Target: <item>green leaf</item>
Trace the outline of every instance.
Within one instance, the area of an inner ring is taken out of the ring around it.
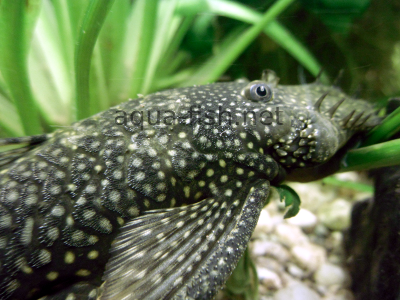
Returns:
[[[174,76],[176,71],[183,63],[188,58],[189,54],[185,51],[179,50],[179,46],[180,46],[183,39],[187,33],[193,21],[194,16],[190,16],[182,17],[176,16],[174,21],[178,23],[176,27],[170,26],[169,40],[167,49],[160,61],[157,72],[160,76],[161,80],[168,80],[170,76]],[[168,87],[161,84],[163,88]],[[158,86],[158,81],[156,83]]]
[[[29,57],[29,74],[32,85],[32,90],[35,96],[35,100],[39,110],[47,124],[69,125],[71,121],[69,111],[71,99],[66,103],[63,100],[65,95],[61,95],[57,83],[64,84],[66,83],[58,80],[58,79],[62,79],[62,71],[56,67],[60,67],[59,62],[49,67],[50,63],[55,61],[54,59],[58,56],[59,52],[48,45],[47,52],[42,51],[44,47],[39,38],[39,33],[34,36]],[[46,35],[40,34],[41,38],[44,39]],[[70,91],[66,91],[66,95],[71,95]],[[57,73],[57,76],[53,76],[53,72]]]
[[[358,182],[340,180],[333,176],[329,176],[321,180],[324,184],[328,184],[333,186],[342,187],[354,190],[355,191],[373,193],[374,191],[374,187],[370,185]]]
[[[333,31],[338,32],[343,34],[347,34],[351,27],[354,18],[360,16],[367,9],[370,4],[371,0],[347,0],[343,1],[333,0],[315,0],[311,1],[307,0],[302,0],[302,4],[309,9],[314,13],[319,16],[322,22],[329,28]]]
[[[76,95],[76,110],[75,115],[77,120],[87,118],[95,111],[100,111],[99,106],[95,99],[91,100],[89,90],[89,77],[93,50],[99,33],[105,19],[112,5],[115,0],[91,0],[89,4],[79,30],[77,42],[75,50],[75,63]]]
[[[321,66],[306,47],[301,44],[289,31],[275,20],[273,20],[267,24],[263,30],[268,36],[295,58],[311,73],[316,76],[321,71]],[[202,13],[210,13],[238,20],[247,23],[254,24],[260,21],[263,15],[251,9],[244,5],[233,1],[217,0],[193,0],[189,2],[191,3],[195,2],[194,6],[205,11]],[[180,2],[180,6],[178,7],[178,11],[184,13],[187,11],[191,12],[186,2]],[[329,83],[329,79],[325,71],[320,78],[321,82],[328,84]],[[210,58],[209,69],[211,70],[216,59]],[[187,85],[186,82],[179,85],[181,86]],[[207,69],[202,72],[207,74]],[[237,40],[237,38],[231,41],[231,43]],[[207,1],[207,5],[203,4]],[[206,69],[204,65],[202,69]]]
[[[104,69],[103,62],[101,55],[101,52],[99,43],[96,43],[93,53],[92,59],[93,61],[92,66],[92,70],[90,78],[90,86],[92,87],[90,95],[91,99],[96,99],[97,102],[95,108],[96,106],[97,111],[91,107],[91,115],[96,113],[107,109],[110,107],[110,103],[109,92],[107,86]]]
[[[7,99],[0,94],[0,125],[6,132],[12,136],[22,136],[24,133],[19,116],[18,115],[14,105]]]
[[[67,113],[75,96],[74,91],[72,65],[68,65],[66,55],[65,45],[63,41],[63,36],[60,31],[53,5],[49,0],[44,0],[42,4],[42,8],[37,22],[31,45],[29,56],[29,75],[33,91],[38,108],[48,124],[57,124],[68,125],[71,121],[71,115]],[[70,48],[73,49],[73,44]],[[73,54],[71,49],[71,55]]]
[[[5,82],[16,107],[24,130],[24,134],[31,135],[42,133],[35,101],[30,86],[27,69],[27,57],[29,44],[40,6],[40,0],[2,0],[0,4],[0,69]]]
[[[130,0],[119,0],[114,3],[107,17],[99,36],[98,42],[101,54],[104,76],[108,89],[110,104],[111,105],[124,101],[128,98],[122,96],[121,94],[126,78],[124,78],[124,58],[122,50],[123,50],[124,40],[127,28],[127,22],[132,6]]]
[[[251,43],[266,26],[266,25],[272,21],[295,0],[277,0],[266,12],[254,25],[240,35],[237,39],[233,41],[226,47],[224,47],[224,51],[221,51],[206,62],[197,72],[180,86],[186,86],[196,84],[204,84],[210,82],[216,81],[226,70]]]
[[[170,32],[171,25],[173,25],[176,18],[174,15],[175,8],[177,4],[180,0],[171,0],[167,1],[161,1],[159,5],[158,15],[154,32],[154,37],[149,55],[147,66],[144,72],[144,76],[143,85],[141,89],[141,93],[147,94],[151,91],[154,84],[154,80],[156,76],[156,71],[163,56],[168,48],[168,44],[171,42],[170,36]]]
[[[264,33],[267,35],[290,54],[312,74],[315,76],[319,74],[321,66],[308,49],[294,36],[283,26],[278,21],[274,20],[265,26]],[[220,0],[208,0],[210,11],[221,16],[232,18],[240,21],[253,24],[259,21],[263,15],[239,3],[230,1]],[[324,84],[329,84],[329,79],[327,73],[323,72],[320,79]]]
[[[344,158],[343,158],[341,167],[339,172],[356,171],[365,170],[382,167],[396,165],[400,164],[400,139],[397,139],[390,141],[356,149],[348,151]]]
[[[256,269],[254,263],[251,258],[248,247],[239,261],[237,266],[231,275],[228,279],[226,283],[226,287],[224,290],[225,295],[231,300],[253,300],[258,299],[258,278]]]
[[[132,69],[130,70],[129,93],[129,97],[136,98],[137,94],[142,92],[145,79],[144,77],[147,69],[150,62],[150,58],[154,41],[157,17],[157,13],[159,5],[157,0],[137,0],[134,4],[128,31],[127,32],[128,34],[132,34],[132,37],[127,37],[130,47],[124,49],[125,51],[125,55],[129,57],[131,62],[130,66]]]
[[[278,192],[280,196],[281,201],[285,201],[285,207],[286,207],[290,206],[288,210],[284,216],[285,219],[290,218],[296,215],[299,211],[301,202],[299,197],[295,191],[290,187],[286,185],[281,185],[277,187],[275,187]]]
[[[387,140],[400,130],[400,107],[399,107],[386,117],[382,122],[382,123],[377,126],[370,131],[366,140],[362,144],[362,146],[368,146]]]
[[[73,68],[74,58],[75,33],[71,23],[72,19],[70,6],[73,1],[63,0],[59,0],[55,1],[52,1],[55,16],[55,20],[58,26],[57,27],[60,40],[62,47],[61,51],[63,58],[62,62],[64,63],[67,70],[72,72]],[[72,89],[72,78],[69,78],[70,82],[67,83],[71,86],[68,88]],[[52,27],[49,23],[47,27]],[[50,1],[46,1],[47,4]],[[54,36],[50,38],[55,38]]]

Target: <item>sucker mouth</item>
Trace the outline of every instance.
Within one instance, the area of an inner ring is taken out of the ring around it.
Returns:
[[[319,133],[318,129],[314,128],[312,118],[299,115],[297,118],[292,120],[292,129],[290,134],[280,139],[278,143],[273,146],[274,151],[273,154],[274,158],[280,163],[287,167],[306,167],[312,163],[313,154],[316,150],[317,141],[316,139]]]
[[[316,150],[315,146],[316,142],[315,138],[304,138],[298,137],[289,144],[280,143],[273,146],[274,150],[275,150],[273,155],[276,160],[287,167],[305,167],[311,164],[311,159],[313,158],[313,154]]]

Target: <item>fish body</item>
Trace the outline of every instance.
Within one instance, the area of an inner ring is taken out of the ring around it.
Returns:
[[[271,182],[276,185],[294,170],[304,170],[305,175],[314,166],[327,163],[354,133],[368,129],[377,123],[372,106],[361,100],[350,99],[338,89],[324,86],[318,83],[296,86],[279,86],[274,72],[266,72],[261,80],[250,82],[243,80],[168,90],[127,102],[50,134],[32,138],[4,139],[0,144],[20,143],[27,147],[8,151],[0,157],[0,299],[7,299],[81,299],[212,299],[233,270],[246,247],[262,208],[266,204]],[[343,98],[347,100],[336,108],[334,106]]]

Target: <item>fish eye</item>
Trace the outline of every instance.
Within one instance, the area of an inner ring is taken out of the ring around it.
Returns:
[[[244,94],[247,99],[255,101],[270,101],[272,98],[272,91],[269,85],[264,82],[251,82],[244,90]]]

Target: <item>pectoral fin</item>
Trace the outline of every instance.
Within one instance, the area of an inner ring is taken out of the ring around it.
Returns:
[[[205,199],[198,203],[183,207],[151,211],[144,215],[126,224],[113,244],[111,252],[112,256],[107,266],[104,278],[104,291],[100,299],[148,300],[173,299],[211,299],[221,287],[230,275],[247,246],[248,241],[258,220],[259,214],[267,198],[269,190],[269,182],[264,180],[256,180],[245,183],[241,189],[232,190],[227,188],[223,195],[219,195]]]

